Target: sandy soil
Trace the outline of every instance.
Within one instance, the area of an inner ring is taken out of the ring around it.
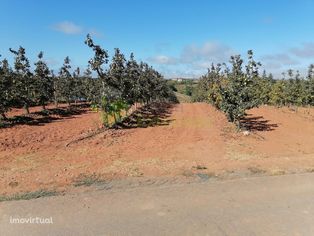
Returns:
[[[189,176],[196,172],[216,174],[248,169],[252,172],[265,172],[273,174],[279,174],[286,172],[314,171],[314,108],[299,108],[297,112],[288,108],[261,107],[249,111],[249,115],[245,122],[247,127],[251,130],[248,135],[237,133],[233,125],[227,122],[224,115],[208,104],[202,103],[183,103],[170,107],[163,107],[147,119],[134,120],[122,129],[105,131],[91,138],[76,142],[72,142],[97,130],[100,126],[99,114],[91,111],[87,108],[78,109],[71,113],[53,113],[49,119],[38,113],[39,108],[32,108],[33,115],[29,116],[37,121],[26,124],[19,124],[9,127],[0,129],[0,194],[10,194],[18,192],[33,191],[40,189],[49,189],[64,190],[82,176],[95,176],[105,179],[123,178],[129,176],[135,177],[174,176]],[[10,116],[21,114],[20,110],[11,111]]]

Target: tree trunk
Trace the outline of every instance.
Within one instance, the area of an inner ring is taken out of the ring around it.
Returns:
[[[117,119],[115,111],[113,114],[114,120],[115,125],[117,123]]]
[[[240,120],[236,119],[234,122],[238,130],[241,130],[242,126],[241,128],[241,124]]]
[[[7,118],[4,112],[2,112],[1,114],[0,121],[2,119],[3,120],[7,120]]]
[[[119,112],[117,112],[117,122],[121,122],[121,113]]]
[[[58,101],[56,91],[54,91],[54,103],[56,108],[58,108]]]
[[[30,114],[29,109],[29,105],[28,104],[24,104],[25,113],[28,114]]]

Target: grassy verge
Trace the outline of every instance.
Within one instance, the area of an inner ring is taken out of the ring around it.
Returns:
[[[85,186],[90,186],[96,184],[100,184],[105,182],[105,180],[100,179],[100,177],[95,174],[91,175],[81,175],[75,180],[73,185],[76,187]]]
[[[16,194],[8,196],[4,195],[0,195],[0,202],[5,201],[10,201],[23,200],[27,200],[39,198],[44,197],[54,196],[58,195],[58,192],[54,191],[42,190],[37,190],[39,191],[21,193]]]
[[[181,103],[190,103],[192,102],[192,98],[191,97],[181,93],[175,92],[175,94],[180,104]]]

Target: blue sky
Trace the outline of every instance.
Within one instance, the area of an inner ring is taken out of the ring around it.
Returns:
[[[16,48],[20,45],[26,48],[29,58],[34,61],[38,52],[42,50],[49,65],[56,70],[60,67],[65,56],[70,56],[74,66],[85,67],[92,53],[83,42],[87,33],[91,33],[96,43],[101,45],[112,54],[113,48],[118,47],[128,56],[133,51],[137,59],[147,61],[167,77],[197,77],[206,72],[206,68],[213,62],[226,62],[231,54],[238,54],[245,55],[248,49],[253,49],[257,59],[261,61],[265,69],[277,75],[290,67],[305,72],[308,65],[314,62],[314,19],[313,15],[314,1],[272,0],[205,1],[201,0],[197,1],[177,0],[141,1],[137,0],[129,1],[98,0],[82,1],[76,1],[0,0],[0,54],[12,61],[12,55],[8,52],[8,48]]]

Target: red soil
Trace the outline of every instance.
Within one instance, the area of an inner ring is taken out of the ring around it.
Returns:
[[[64,189],[82,174],[87,175],[95,174],[107,179],[129,176],[175,176],[189,173],[198,168],[206,167],[206,172],[220,173],[225,171],[244,170],[252,168],[264,170],[275,174],[281,171],[314,170],[314,108],[299,108],[297,112],[285,108],[263,107],[251,110],[246,123],[252,131],[246,137],[242,132],[237,133],[233,125],[227,122],[223,114],[208,104],[202,103],[182,103],[169,108],[169,114],[164,114],[159,123],[153,127],[112,130],[105,131],[93,137],[82,141],[70,143],[98,129],[100,125],[99,113],[92,112],[87,108],[83,108],[76,114],[67,116],[53,115],[54,119],[34,125],[16,125],[12,127],[0,129],[0,194],[6,194],[43,189]],[[21,114],[21,109],[10,112],[9,116]],[[33,114],[32,117],[40,120],[41,116]],[[31,108],[33,113],[41,108]]]

